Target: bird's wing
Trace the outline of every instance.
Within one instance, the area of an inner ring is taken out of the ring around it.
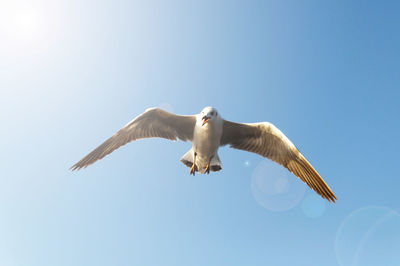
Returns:
[[[267,122],[247,124],[236,123],[224,120],[223,133],[221,140],[221,145],[229,145],[233,148],[244,150],[256,153],[268,158],[280,164],[293,173],[324,198],[333,202],[337,199],[335,195],[323,179],[313,167],[288,138],[277,128],[272,124]]]
[[[195,116],[186,116],[176,115],[160,109],[158,108],[151,108],[135,118],[102,144],[70,168],[72,170],[77,170],[84,168],[109,154],[121,146],[138,139],[156,137],[174,140],[180,139],[184,141],[192,141],[196,118]]]

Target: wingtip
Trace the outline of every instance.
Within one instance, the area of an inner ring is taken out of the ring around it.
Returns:
[[[334,195],[330,195],[325,197],[329,202],[337,204],[336,203],[337,197],[333,194]]]
[[[336,196],[334,194],[333,196],[333,200],[332,198],[333,203],[336,203],[337,199],[338,200]]]
[[[77,171],[81,169],[83,167],[79,167],[79,166],[75,164],[75,165],[72,166],[68,169],[73,172],[73,171]]]

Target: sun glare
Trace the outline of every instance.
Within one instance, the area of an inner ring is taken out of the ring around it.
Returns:
[[[53,42],[56,36],[57,36],[56,31],[59,21],[57,15],[59,10],[49,3],[33,3],[25,2],[23,3],[10,1],[5,3],[0,4],[0,51],[7,56],[15,56],[13,55],[23,56],[29,54],[36,54],[45,51]]]
[[[35,33],[38,29],[39,20],[37,12],[32,8],[25,8],[17,10],[14,19],[14,25],[15,29],[19,35],[30,35]]]
[[[0,31],[5,34],[4,38],[8,38],[10,42],[11,41],[21,41],[36,40],[42,38],[45,33],[47,27],[44,15],[41,8],[37,6],[27,5],[21,5],[14,3],[10,3],[6,6],[0,7]]]

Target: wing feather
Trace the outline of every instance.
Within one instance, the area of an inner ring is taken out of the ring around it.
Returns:
[[[120,147],[132,141],[144,138],[150,138],[154,137],[163,138],[176,141],[175,140],[180,139],[184,141],[192,141],[194,128],[196,121],[196,116],[186,116],[176,115],[160,109],[158,108],[151,108],[135,118],[124,127],[86,156],[70,168],[72,170],[77,170],[84,168],[109,154]]]
[[[256,153],[282,165],[298,177],[311,188],[324,198],[333,202],[337,199],[335,195],[320,175],[295,146],[281,131],[272,124],[267,122],[247,124],[236,123],[224,120],[223,133],[221,140],[221,145],[229,145],[234,148]]]

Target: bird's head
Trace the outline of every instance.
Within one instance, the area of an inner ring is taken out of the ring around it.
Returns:
[[[200,114],[200,116],[202,120],[202,126],[203,126],[207,123],[214,120],[219,117],[219,115],[216,109],[212,107],[205,107]]]

